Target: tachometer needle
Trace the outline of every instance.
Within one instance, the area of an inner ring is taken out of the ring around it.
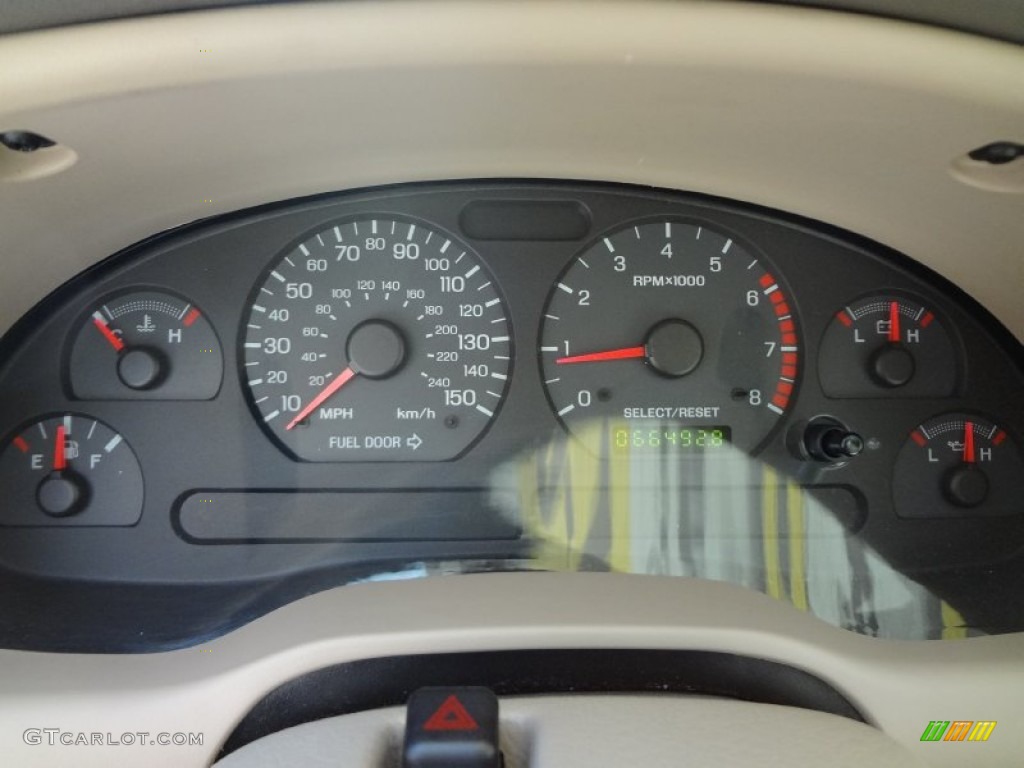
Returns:
[[[898,302],[894,301],[890,303],[889,312],[889,327],[888,342],[897,343],[901,341],[901,335],[899,315],[899,306]]]
[[[66,469],[65,438],[65,427],[63,425],[56,427],[56,432],[54,452],[54,458],[53,465],[54,471],[62,471]]]
[[[123,341],[118,335],[114,333],[98,311],[92,315],[92,322],[104,337],[117,352],[120,352],[125,346]]]
[[[584,354],[562,357],[555,360],[556,364],[565,364],[595,362],[629,359],[643,358],[647,356],[647,351],[645,345],[637,346]]]
[[[306,405],[284,429],[290,430],[300,422],[306,419],[309,415],[356,375],[356,371],[349,365],[307,405]]]
[[[969,421],[965,422],[963,459],[965,463],[972,464],[976,462],[974,434],[974,426],[972,422]]]

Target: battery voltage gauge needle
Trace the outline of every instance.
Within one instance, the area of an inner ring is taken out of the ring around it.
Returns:
[[[289,422],[285,429],[292,430],[296,425],[304,420],[329,398],[332,396],[357,374],[350,364],[307,405]]]
[[[899,313],[899,304],[895,301],[891,301],[889,309],[889,328],[888,341],[892,343],[899,343],[901,339],[901,335]]]
[[[597,362],[630,359],[644,358],[648,355],[646,345],[636,346],[563,357],[555,359],[556,364],[567,364]]]

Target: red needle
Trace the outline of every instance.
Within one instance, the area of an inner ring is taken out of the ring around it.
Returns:
[[[965,423],[964,446],[964,452],[963,457],[965,462],[971,464],[976,463],[974,436],[974,425],[969,421]]]
[[[357,374],[351,367],[346,367],[343,371],[314,398],[306,407],[302,409],[290,423],[286,426],[286,430],[290,430],[300,422],[307,418],[313,411],[329,398]]]
[[[123,341],[118,335],[114,333],[103,319],[98,314],[93,316],[93,323],[100,332],[117,352],[120,352],[125,346]]]
[[[631,347],[585,354],[563,357],[556,359],[557,364],[596,362],[627,359],[643,358],[647,356],[646,347],[644,346]]]
[[[898,343],[901,339],[899,312],[899,306],[898,302],[894,301],[890,303],[889,314],[889,331],[888,340],[893,343]]]
[[[54,471],[62,471],[66,469],[65,442],[65,427],[62,425],[57,427],[56,432],[54,455]]]

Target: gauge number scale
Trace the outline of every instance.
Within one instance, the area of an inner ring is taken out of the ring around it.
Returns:
[[[309,461],[441,461],[458,457],[481,436],[501,408],[512,364],[512,333],[503,300],[489,272],[468,246],[422,222],[381,216],[338,223],[314,233],[275,260],[252,295],[243,336],[244,376],[252,403],[266,429],[292,456]]]

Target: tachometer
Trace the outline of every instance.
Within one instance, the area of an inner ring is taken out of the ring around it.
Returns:
[[[790,404],[797,378],[799,347],[794,313],[769,265],[723,233],[694,222],[656,220],[631,225],[603,237],[572,261],[552,289],[544,315],[539,350],[545,385],[553,409],[567,429],[596,450],[710,455],[732,446],[748,452],[762,443]]]
[[[382,216],[344,222],[324,228],[295,245],[274,262],[253,294],[243,335],[244,373],[253,405],[270,434],[297,458],[313,461],[439,461],[457,457],[482,435],[502,404],[512,360],[512,333],[501,295],[484,265],[467,245],[421,222]]]

